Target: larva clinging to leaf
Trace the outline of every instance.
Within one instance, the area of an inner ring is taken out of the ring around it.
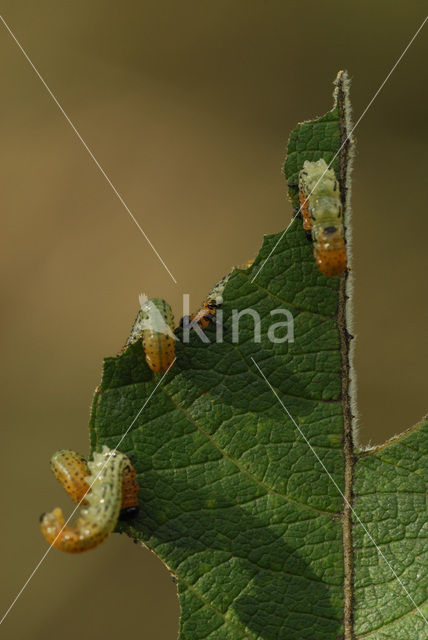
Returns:
[[[75,503],[87,504],[86,494],[90,488],[85,479],[90,475],[88,464],[83,456],[72,450],[59,450],[52,455],[50,463],[52,471],[67,493]],[[134,517],[138,512],[138,494],[139,488],[137,483],[135,470],[129,460],[123,474],[121,507],[119,519],[124,520]]]
[[[94,453],[93,460],[88,462],[89,476],[81,478],[86,464],[83,458],[74,452],[64,451],[59,452],[53,456],[52,466],[56,476],[62,483],[65,477],[64,487],[74,500],[81,493],[82,479],[91,490],[86,494],[86,505],[81,509],[80,516],[74,526],[66,525],[61,509],[57,508],[41,517],[41,527],[42,533],[47,541],[58,549],[72,553],[79,553],[96,547],[112,532],[116,525],[123,505],[122,499],[124,480],[125,475],[131,471],[131,485],[133,480],[136,486],[134,470],[128,456],[116,450],[111,450],[104,445],[102,453]],[[125,493],[127,497],[125,501],[125,510],[130,506],[130,487],[126,486]],[[70,473],[75,469],[77,484],[73,486]],[[84,494],[80,495],[79,501]]]
[[[161,373],[167,371],[175,359],[175,350],[174,321],[172,310],[169,304],[164,300],[160,298],[155,298],[149,299],[143,293],[140,297],[140,302],[141,308],[137,316],[126,344],[132,344],[141,339],[145,353],[146,361],[149,367],[155,372]]]
[[[201,308],[195,313],[180,319],[180,326],[184,326],[184,322],[188,322],[191,327],[197,324],[204,329],[211,325],[215,325],[217,321],[216,316],[217,310],[223,305],[223,292],[232,272],[231,272],[225,276],[212,288],[207,297],[202,304]]]
[[[342,207],[338,182],[333,170],[329,168],[323,158],[315,162],[305,161],[299,175],[299,193],[304,229],[311,232],[314,248],[314,255],[316,263],[321,272],[328,276],[340,275],[344,270],[347,264]]]

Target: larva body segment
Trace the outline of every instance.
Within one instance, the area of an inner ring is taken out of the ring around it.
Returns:
[[[300,190],[299,195],[300,207],[303,219],[303,227],[306,231],[310,231],[312,228],[309,212],[309,202],[302,190]]]
[[[87,504],[87,500],[84,497],[87,492],[89,487],[85,479],[90,473],[88,465],[85,459],[77,452],[70,450],[59,450],[53,454],[50,462],[52,471],[57,479],[62,485],[67,493],[75,503]]]
[[[317,265],[321,272],[328,276],[340,275],[345,269],[347,264],[342,207],[338,182],[333,170],[329,169],[324,159],[313,162],[305,161],[299,175],[299,193],[304,229],[310,231],[314,245],[314,257]]]
[[[201,328],[205,329],[211,324],[215,322],[215,318],[216,310],[220,305],[214,300],[205,300],[202,306],[195,314],[190,315],[189,320],[189,324],[198,324]]]
[[[160,298],[152,298],[144,301],[139,312],[132,328],[131,333],[127,341],[127,345],[131,344],[141,339],[145,354],[147,364],[153,371],[159,373],[167,371],[175,359],[175,349],[174,322],[172,310],[169,304],[164,300]]]
[[[133,518],[137,515],[139,510],[138,503],[138,498],[139,486],[136,479],[136,473],[134,468],[128,458],[128,460],[123,475],[122,487],[121,506],[119,517],[120,520],[128,520]]]
[[[46,540],[58,549],[72,553],[79,553],[96,547],[112,532],[116,525],[120,512],[122,500],[122,486],[124,473],[130,462],[126,455],[116,450],[111,450],[104,446],[102,453],[94,453],[93,460],[88,463],[90,474],[85,480],[91,489],[87,496],[88,505],[81,509],[80,516],[74,526],[66,525],[61,509],[57,508],[51,512],[43,515],[41,521],[41,530]]]
[[[227,283],[231,276],[234,270],[233,270],[222,278],[216,284],[210,291],[208,294],[205,302],[208,302],[212,300],[215,300],[219,306],[222,304],[223,300],[222,296]]]

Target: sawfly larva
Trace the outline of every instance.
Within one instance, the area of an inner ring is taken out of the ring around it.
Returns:
[[[305,161],[299,175],[299,196],[303,220],[303,226],[306,231],[310,231],[314,247],[314,257],[319,270],[328,277],[339,275],[345,270],[347,262],[343,221],[343,214],[339,186],[334,171],[328,168],[324,158],[315,162]]]
[[[80,516],[74,526],[66,524],[61,508],[57,508],[41,516],[41,531],[46,540],[56,548],[72,553],[79,553],[96,547],[112,532],[116,525],[122,510],[129,514],[128,508],[134,516],[137,507],[135,503],[138,487],[135,478],[135,472],[128,457],[119,451],[103,446],[103,453],[94,453],[93,460],[86,463],[83,457],[73,452],[62,450],[53,455],[51,465],[55,475],[73,499],[87,505],[81,509]],[[91,488],[83,501],[87,488]],[[84,475],[88,469],[89,475]]]
[[[151,370],[155,372],[160,373],[167,371],[175,359],[175,351],[174,320],[172,311],[170,305],[164,300],[160,298],[155,298],[149,299],[144,295],[140,295],[140,302],[141,307],[133,326],[129,337],[126,344],[132,344],[141,339],[144,350],[146,361]]]
[[[78,453],[72,450],[59,450],[52,455],[50,463],[52,471],[57,479],[74,502],[78,504],[87,504],[86,494],[90,488],[85,478],[91,474],[85,458]],[[124,520],[134,517],[138,512],[138,494],[139,488],[136,479],[136,472],[130,461],[124,471],[122,485],[122,497],[121,508],[119,519]]]

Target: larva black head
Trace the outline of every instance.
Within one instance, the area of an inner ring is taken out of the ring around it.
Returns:
[[[324,234],[332,234],[336,232],[337,231],[337,227],[333,226],[329,226],[329,227],[324,228],[323,231]]]
[[[212,298],[207,301],[206,306],[210,309],[214,309],[214,310],[222,306],[223,302],[223,300],[222,296],[217,296],[216,298]]]
[[[136,517],[139,513],[139,509],[138,505],[133,507],[129,507],[121,510],[119,516],[119,520],[123,521],[127,521],[132,519]]]
[[[43,519],[46,514],[46,512],[44,512],[40,515],[39,520],[41,523]]]

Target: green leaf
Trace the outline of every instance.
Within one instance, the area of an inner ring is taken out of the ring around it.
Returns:
[[[428,421],[423,421],[412,429],[382,445],[359,455],[355,468],[355,496],[354,509],[359,518],[354,518],[355,572],[355,627],[357,633],[370,640],[407,639],[417,640],[428,637],[428,625],[421,615],[428,616],[426,564],[427,566],[427,511],[426,506]]]
[[[426,465],[423,461],[423,424],[382,447],[367,452],[354,449],[355,427],[353,417],[349,273],[329,279],[318,271],[300,218],[296,216],[285,233],[267,236],[252,267],[233,270],[223,294],[224,342],[215,343],[215,327],[205,330],[212,342],[206,345],[193,333],[189,344],[177,343],[177,361],[164,378],[149,371],[140,342],[129,346],[118,357],[105,359],[102,381],[95,394],[91,422],[92,449],[108,446],[118,448],[132,457],[140,486],[140,514],[134,522],[117,527],[151,548],[177,578],[181,609],[180,640],[210,639],[323,640],[358,638],[408,640],[427,638],[425,623],[420,613],[427,590],[422,577],[423,529],[425,522]],[[350,225],[349,177],[352,142],[347,140],[350,124],[347,75],[341,71],[335,81],[334,106],[325,116],[299,125],[290,136],[285,170],[291,202],[297,212],[297,177],[304,160],[331,160],[341,187],[348,238]],[[280,308],[288,309],[294,318],[294,341],[274,343],[268,338],[268,327],[284,318],[272,317],[270,311]],[[261,341],[254,342],[252,317],[245,314],[240,320],[239,343],[232,342],[232,310],[255,309],[261,316]]]

